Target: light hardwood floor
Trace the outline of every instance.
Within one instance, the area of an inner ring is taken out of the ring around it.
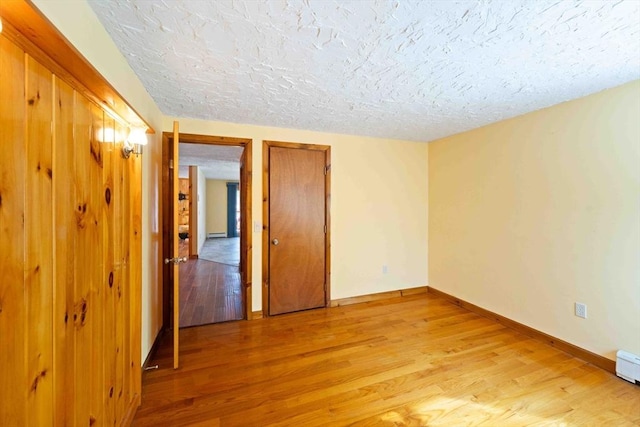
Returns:
[[[141,406],[134,421],[135,426],[169,425],[230,426],[402,425],[573,426],[640,426],[640,388],[554,348],[459,307],[437,296],[422,294],[388,300],[326,309],[320,309],[257,320],[236,322],[192,328],[182,331],[180,347],[181,369],[171,370],[171,342],[162,343],[153,363],[159,363],[161,369],[145,373]]]

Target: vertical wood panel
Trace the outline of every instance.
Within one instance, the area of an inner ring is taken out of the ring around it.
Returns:
[[[173,208],[172,217],[172,231],[171,235],[172,243],[172,251],[171,258],[177,258],[179,255],[178,222],[178,205],[176,201],[178,198],[179,142],[179,121],[173,121],[173,131],[172,154],[171,159],[173,160],[172,181],[172,204]],[[180,284],[179,269],[175,263],[171,267],[173,280],[173,366],[176,370],[179,366],[179,318]],[[193,233],[192,228],[189,233]]]
[[[131,227],[132,225],[131,242],[132,246],[131,253],[131,272],[132,281],[130,286],[131,294],[131,299],[129,309],[131,316],[129,326],[131,330],[131,340],[129,345],[131,349],[131,364],[132,390],[134,399],[139,401],[141,397],[141,314],[142,254],[142,188],[141,157],[135,155],[135,158],[129,160],[131,170],[130,181],[130,189],[129,199],[132,203],[130,209],[132,216]]]
[[[105,241],[103,225],[104,219],[104,211],[102,207],[104,203],[103,178],[103,155],[101,142],[104,138],[104,112],[93,104],[91,108],[92,122],[92,128],[90,144],[90,185],[89,210],[91,217],[90,227],[91,245],[90,251],[92,267],[89,312],[89,319],[92,331],[91,338],[91,367],[88,373],[91,380],[90,393],[90,418],[100,424],[104,424],[104,343],[105,283],[104,267],[105,263],[103,246]]]
[[[132,315],[129,307],[131,307],[131,264],[132,260],[131,255],[131,210],[132,202],[130,198],[131,169],[129,159],[123,161],[123,190],[124,194],[123,201],[123,206],[124,212],[122,224],[122,234],[125,248],[124,259],[124,268],[122,272],[123,291],[122,296],[123,298],[124,316],[123,320],[124,324],[124,377],[125,401],[127,406],[133,398],[133,384],[131,374],[131,322]]]
[[[75,161],[71,142],[73,140],[74,106],[74,94],[72,88],[55,77],[54,84],[55,95],[54,100],[53,199],[54,203],[53,221],[55,237],[54,242],[54,353],[54,424],[62,427],[73,423],[75,388],[74,379],[76,375],[75,364],[75,330],[72,317],[75,299],[75,282],[74,278],[75,266],[75,186],[74,179]]]
[[[24,282],[24,225],[23,221],[25,198],[25,96],[25,83],[24,52],[11,43],[4,37],[0,35],[0,235],[0,335],[2,348],[0,355],[0,425],[26,425],[26,394],[25,319]]]
[[[124,400],[126,407],[133,398],[131,370],[130,366],[132,349],[129,344],[132,342],[130,325],[132,318],[130,310],[131,304],[131,289],[132,285],[131,274],[131,264],[132,260],[131,255],[131,208],[132,204],[130,188],[131,173],[130,172],[130,159],[122,159],[123,188],[122,189],[122,204],[123,212],[122,229],[123,243],[122,248],[124,252],[123,256],[122,285],[123,290],[122,297],[123,310],[124,348],[123,359],[124,357],[124,382],[123,386],[125,395]]]
[[[26,57],[27,147],[25,222],[25,277],[27,308],[27,385],[28,425],[48,426],[53,424],[53,324],[53,290],[52,179],[53,173],[52,166],[52,73],[28,56]]]
[[[126,290],[123,285],[123,275],[125,251],[123,246],[127,240],[123,237],[124,223],[124,200],[128,193],[124,191],[125,187],[123,170],[126,161],[121,154],[123,139],[126,129],[116,122],[116,135],[121,135],[115,144],[115,151],[112,157],[113,171],[113,193],[112,197],[114,221],[114,256],[115,262],[114,275],[115,323],[114,327],[115,333],[115,395],[116,401],[115,408],[117,420],[121,420],[125,413],[126,404],[125,400],[124,377],[126,362],[124,355],[125,341],[124,343],[125,311],[123,294]]]
[[[104,350],[103,355],[104,377],[103,381],[104,387],[103,391],[104,401],[104,425],[114,425],[116,421],[115,406],[115,392],[116,388],[115,379],[116,364],[115,311],[115,287],[114,238],[114,186],[113,163],[115,140],[115,120],[109,116],[105,114],[102,150],[103,167],[102,171],[103,187],[102,192],[103,196],[102,203],[103,211],[101,244],[103,248],[104,272],[103,278],[104,304]]]
[[[89,206],[91,189],[90,182],[91,142],[92,117],[91,112],[92,106],[89,101],[76,92],[74,133],[75,137],[74,145],[75,169],[75,203],[76,227],[75,231],[76,259],[75,271],[76,295],[73,318],[76,335],[76,346],[75,363],[78,374],[75,378],[76,405],[75,422],[78,426],[88,425],[90,421],[90,407],[89,400],[91,392],[90,386],[91,352],[91,326],[88,309],[90,304],[91,276],[93,261],[91,257],[91,226],[92,220]]]

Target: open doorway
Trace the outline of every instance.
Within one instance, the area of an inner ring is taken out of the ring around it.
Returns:
[[[240,278],[240,196],[240,159],[244,148],[236,146],[224,146],[179,142],[179,232],[181,252],[189,251],[188,262],[180,265],[180,306],[180,327],[188,327],[244,319]]]
[[[172,200],[173,185],[168,176],[165,181],[163,210],[166,214],[163,226],[168,232],[172,223],[170,218],[174,203],[178,204],[178,229],[180,256],[188,256],[188,261],[180,266],[179,327],[187,327],[250,318],[250,310],[247,303],[250,299],[250,264],[251,230],[246,219],[251,217],[250,197],[245,197],[250,188],[250,165],[243,159],[250,159],[251,141],[246,139],[180,134],[179,155],[179,193],[176,201]],[[166,269],[163,293],[163,322],[165,328],[173,327],[170,323],[173,304],[171,269]],[[169,170],[172,139],[171,134],[164,134],[163,158]],[[164,252],[171,253],[172,238],[164,238]]]

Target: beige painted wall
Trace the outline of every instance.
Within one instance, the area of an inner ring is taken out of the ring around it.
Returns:
[[[331,145],[332,162],[331,214],[332,252],[331,295],[333,299],[427,285],[428,145],[421,143],[289,129],[165,117],[164,130],[171,129],[173,120],[179,120],[181,132],[197,134],[253,138],[253,185],[252,190],[253,220],[262,225],[262,140],[272,140]],[[253,232],[253,310],[261,310],[261,278],[262,239],[261,232]],[[382,265],[388,265],[388,274],[383,274]]]
[[[227,181],[223,180],[206,180],[207,196],[207,211],[206,225],[207,233],[226,233],[227,229],[227,189],[226,185]]]
[[[431,143],[429,148],[429,281],[431,286],[614,360],[616,350],[623,348],[640,355],[640,80],[623,86]],[[575,301],[588,304],[588,319],[574,317]]]
[[[161,304],[162,300],[161,287],[161,235],[160,203],[161,187],[161,148],[162,114],[89,6],[85,1],[71,0],[33,0],[34,4],[73,45],[110,83],[138,112],[155,130],[156,134],[150,137],[142,158],[142,233],[142,325],[141,350],[142,362],[146,358],[162,324]]]

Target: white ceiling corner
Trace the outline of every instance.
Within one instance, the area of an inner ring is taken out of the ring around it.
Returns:
[[[214,1],[142,0],[89,0],[89,4],[165,115],[421,141],[428,141],[570,100],[640,78],[640,1],[636,0],[534,0],[464,0],[460,1],[396,0],[218,0]]]

